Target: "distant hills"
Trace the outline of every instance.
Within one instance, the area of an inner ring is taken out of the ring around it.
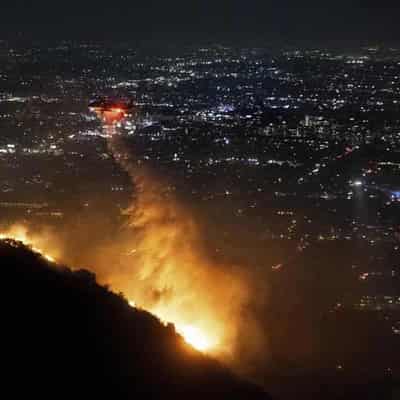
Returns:
[[[0,258],[2,290],[1,315],[2,338],[1,353],[3,393],[10,392],[10,398],[55,398],[93,399],[97,397],[115,399],[123,398],[160,399],[270,399],[260,388],[238,378],[226,368],[210,358],[194,350],[176,333],[173,325],[165,326],[155,317],[144,311],[131,308],[124,298],[97,284],[94,274],[84,270],[74,272],[67,268],[50,264],[40,256],[19,243],[11,241],[0,241]]]

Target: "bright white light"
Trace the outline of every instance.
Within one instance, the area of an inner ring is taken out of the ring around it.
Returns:
[[[359,180],[357,180],[353,182],[353,186],[359,187],[363,185],[363,182]]]
[[[178,332],[182,335],[185,341],[196,349],[200,351],[205,351],[211,347],[210,341],[208,339],[200,330],[195,327],[190,325],[183,326],[177,327]]]

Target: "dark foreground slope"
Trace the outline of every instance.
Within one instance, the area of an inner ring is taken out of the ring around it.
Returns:
[[[1,335],[2,393],[11,390],[12,398],[18,398],[22,395],[30,398],[67,396],[71,398],[147,398],[202,399],[206,398],[225,399],[263,399],[268,398],[261,390],[236,378],[226,369],[214,361],[196,352],[184,343],[172,326],[165,327],[149,313],[131,308],[123,298],[96,284],[94,276],[86,271],[71,272],[70,270],[51,267],[40,256],[13,242],[0,242],[0,258],[3,300],[1,304]]]

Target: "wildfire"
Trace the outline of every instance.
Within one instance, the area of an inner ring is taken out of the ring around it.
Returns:
[[[48,261],[53,263],[56,262],[56,258],[47,251],[42,248],[41,245],[42,240],[34,238],[33,236],[28,234],[27,229],[22,226],[18,225],[12,227],[4,232],[0,232],[0,240],[11,240],[22,243],[26,246],[31,248],[35,252],[40,254],[44,258]]]
[[[187,343],[191,345],[196,349],[200,351],[206,351],[212,349],[212,343],[209,337],[194,326],[187,325],[187,326],[183,325],[185,326],[177,327],[177,331],[181,334]]]
[[[126,232],[126,247],[134,250],[123,250],[124,257],[119,256],[119,268],[110,270],[108,262],[98,276],[118,291],[135,300],[135,304],[156,316],[162,321],[173,323],[177,331],[189,345],[201,351],[223,359],[231,358],[238,335],[238,328],[248,296],[248,288],[234,266],[220,265],[211,258],[203,247],[203,239],[197,224],[192,217],[178,200],[169,195],[167,202],[164,195],[165,189],[162,181],[146,166],[138,163],[135,156],[118,133],[116,125],[103,118],[103,128],[107,134],[109,150],[121,167],[129,174],[136,189],[136,196],[130,207],[124,213],[129,216],[129,228]],[[108,258],[109,250],[103,249],[104,253],[97,257],[100,265]],[[122,240],[115,244],[121,250]]]
[[[189,345],[202,352],[214,352],[217,350],[221,340],[221,326],[215,323],[214,319],[211,315],[207,316],[204,312],[200,315],[201,319],[192,319],[196,313],[185,314],[181,308],[176,303],[164,302],[153,304],[142,297],[140,297],[141,302],[129,301],[130,306],[135,307],[139,307],[150,312],[159,318],[164,324],[173,323],[177,331]],[[54,248],[54,239],[45,235],[32,233],[28,228],[23,225],[18,224],[11,227],[0,232],[0,240],[11,240],[22,243],[30,248],[35,252],[41,254],[43,258],[50,262],[54,263],[58,260],[50,250]],[[123,289],[122,285],[114,285],[116,290]],[[176,274],[174,278],[179,278]]]
[[[198,324],[194,323],[188,323],[179,316],[177,311],[172,308],[154,307],[149,304],[143,304],[140,307],[154,314],[165,324],[174,323],[176,330],[184,339],[189,345],[198,350],[204,352],[210,352],[215,349],[219,342],[218,338],[210,332],[216,332],[212,328],[212,320],[207,324],[198,322]],[[44,248],[48,247],[50,241],[40,235],[34,236],[24,225],[15,225],[8,229],[0,232],[0,240],[11,240],[22,243],[30,248],[35,252],[41,254],[43,258],[50,262],[55,263],[57,258]],[[135,301],[129,301],[130,306],[135,307],[139,306]]]
[[[115,160],[131,177],[136,195],[130,207],[125,212],[129,223],[112,238],[85,246],[83,252],[65,251],[65,248],[80,248],[79,236],[66,228],[61,240],[57,235],[54,243],[51,237],[40,237],[20,227],[3,233],[0,238],[10,238],[22,242],[41,254],[50,261],[55,261],[53,249],[63,249],[63,261],[70,264],[71,256],[74,264],[89,265],[96,274],[100,284],[108,284],[115,292],[124,293],[132,307],[138,307],[155,315],[165,324],[172,323],[177,331],[191,347],[225,361],[233,359],[242,328],[246,329],[246,335],[254,334],[257,338],[258,328],[248,317],[246,312],[251,292],[243,271],[232,265],[221,264],[209,255],[204,245],[202,233],[189,211],[176,199],[170,195],[166,196],[163,182],[145,165],[138,163],[135,156],[117,133],[117,123],[123,119],[127,111],[116,105],[108,108],[93,108],[103,123],[109,149]],[[90,232],[92,224],[86,224],[85,228]]]
[[[219,352],[221,345],[221,338],[222,336],[221,327],[217,322],[214,315],[208,310],[203,310],[201,314],[194,313],[185,318],[185,312],[173,304],[166,304],[162,307],[151,307],[150,305],[149,311],[166,323],[174,323],[177,332],[184,338],[185,342],[200,351],[210,353],[215,353]]]
[[[205,330],[200,329],[198,326],[181,323],[163,318],[156,310],[148,310],[158,317],[166,326],[170,323],[174,323],[175,328],[178,333],[182,336],[185,342],[197,350],[203,352],[210,352],[214,349],[217,343],[216,338]],[[129,301],[129,305],[134,308],[138,307],[136,301]]]

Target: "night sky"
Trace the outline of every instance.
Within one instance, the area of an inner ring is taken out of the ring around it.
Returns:
[[[387,0],[339,0],[335,1],[297,0],[152,0],[101,0],[93,1],[59,0],[24,1],[16,0],[7,4],[3,1],[0,7],[0,34],[12,36],[17,34],[32,37],[120,39],[182,40],[191,41],[207,40],[248,41],[306,41],[318,43],[325,41],[400,42],[400,26],[398,22],[400,14],[400,2]]]

